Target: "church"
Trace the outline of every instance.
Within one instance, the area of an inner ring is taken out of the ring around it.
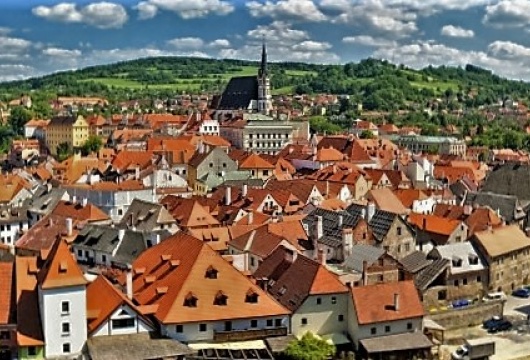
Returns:
[[[257,113],[265,115],[270,115],[272,108],[272,100],[269,75],[267,65],[267,51],[265,41],[262,46],[261,63],[257,76],[244,76],[231,78],[219,100],[216,113],[219,115],[224,114],[232,114],[237,111],[243,111],[249,113]]]

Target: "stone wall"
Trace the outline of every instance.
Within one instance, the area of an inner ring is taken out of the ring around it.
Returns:
[[[496,315],[502,315],[503,311],[504,303],[503,301],[496,301],[494,302],[483,303],[469,306],[465,308],[445,310],[437,313],[430,313],[429,316],[431,319],[447,329],[453,329],[474,326],[482,324],[483,321]]]

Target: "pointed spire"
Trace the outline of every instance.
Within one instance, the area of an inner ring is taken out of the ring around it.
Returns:
[[[267,64],[267,53],[265,36],[263,36],[262,48],[261,63],[259,74],[260,77],[266,76],[268,75]]]

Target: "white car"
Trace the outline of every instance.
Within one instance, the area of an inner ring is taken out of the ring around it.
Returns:
[[[464,345],[460,345],[451,355],[452,359],[455,360],[463,360],[468,354],[468,348]]]
[[[504,292],[493,292],[485,295],[482,300],[485,302],[494,301],[505,301],[507,298]]]

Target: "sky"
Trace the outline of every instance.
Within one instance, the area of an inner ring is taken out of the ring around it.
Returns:
[[[370,57],[385,59],[418,69],[430,65],[465,65],[469,63],[489,69],[502,76],[530,81],[530,0],[250,0],[105,0],[60,1],[52,0],[0,0],[0,81],[20,79],[65,70],[150,56],[189,56],[259,60],[261,40],[266,37],[270,61],[295,61],[332,64],[354,62]]]

